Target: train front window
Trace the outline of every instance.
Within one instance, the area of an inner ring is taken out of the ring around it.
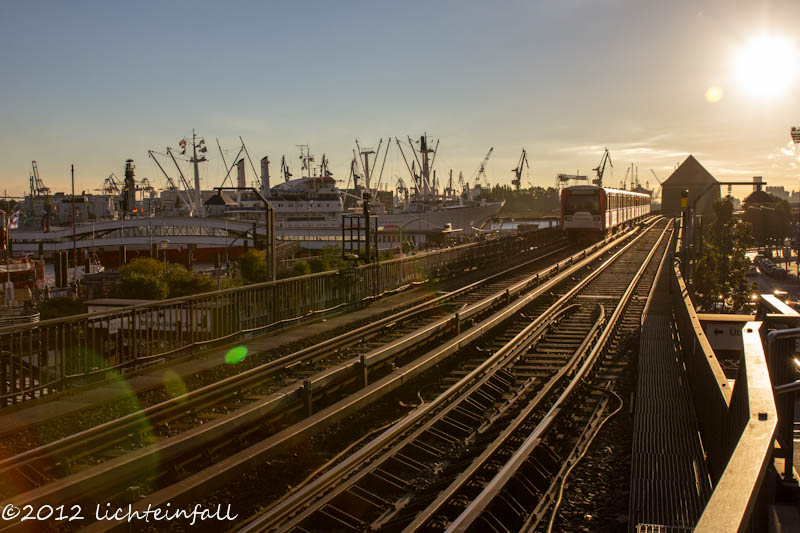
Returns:
[[[600,203],[598,195],[577,195],[573,194],[567,196],[565,201],[564,214],[567,215],[573,215],[578,212],[586,212],[593,215],[600,215]]]

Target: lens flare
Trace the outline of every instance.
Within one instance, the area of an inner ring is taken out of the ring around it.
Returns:
[[[186,394],[187,388],[181,377],[175,372],[171,370],[166,370],[163,375],[163,380],[166,391],[171,398],[175,398]]]
[[[717,86],[712,86],[706,91],[705,96],[706,100],[711,103],[717,103],[722,99],[723,95],[723,91],[721,87]]]
[[[248,353],[248,350],[246,346],[241,345],[233,348],[228,351],[225,356],[225,363],[230,365],[237,364],[243,361],[246,357]]]

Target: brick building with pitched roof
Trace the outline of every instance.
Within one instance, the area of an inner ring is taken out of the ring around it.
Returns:
[[[713,213],[713,205],[721,198],[719,182],[691,155],[662,183],[662,202],[661,209],[664,214],[679,214],[681,210],[681,194],[684,189],[689,189],[689,206],[696,206],[696,214],[708,215]]]

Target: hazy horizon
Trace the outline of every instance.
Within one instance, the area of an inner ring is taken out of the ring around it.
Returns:
[[[76,165],[76,191],[99,189],[108,174],[122,175],[126,158],[135,159],[138,178],[146,177],[159,189],[167,182],[146,154],[148,149],[162,152],[196,129],[206,140],[210,162],[204,165],[202,187],[213,188],[225,175],[214,138],[220,138],[230,165],[243,136],[255,164],[269,154],[274,183],[284,154],[296,178],[301,173],[296,145],[309,144],[318,161],[325,152],[336,179],[347,180],[355,137],[364,146],[376,147],[379,138],[430,135],[441,140],[435,168],[442,183],[450,169],[470,178],[491,146],[495,148],[487,168],[489,183],[510,184],[522,147],[527,150],[531,171],[523,175],[523,185],[552,186],[557,172],[590,174],[607,146],[615,167],[606,173],[606,184],[617,186],[631,163],[638,165],[640,182],[655,185],[650,168],[663,180],[691,152],[717,179],[747,181],[760,174],[768,184],[798,190],[800,151],[789,140],[789,127],[800,124],[797,21],[800,17],[800,1],[735,1],[644,3],[627,0],[603,2],[573,0],[552,4],[459,2],[386,4],[365,2],[239,3],[232,6],[197,1],[191,5],[144,2],[138,4],[34,2],[8,4],[0,24],[2,117],[0,177],[9,196],[27,192],[32,159],[37,161],[43,181],[54,191],[68,191],[70,164]],[[794,53],[768,90],[754,91],[748,80],[766,75],[742,72],[742,48],[763,35],[790,43]],[[391,188],[399,175],[408,183],[408,173],[395,145],[387,160],[384,181]]]

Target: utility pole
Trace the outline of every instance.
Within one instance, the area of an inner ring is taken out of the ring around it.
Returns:
[[[77,277],[77,254],[75,216],[75,198],[74,175],[74,163],[71,166],[71,175],[72,197],[71,208],[72,206],[72,222],[73,244],[73,270],[74,268],[73,278],[76,279]]]

